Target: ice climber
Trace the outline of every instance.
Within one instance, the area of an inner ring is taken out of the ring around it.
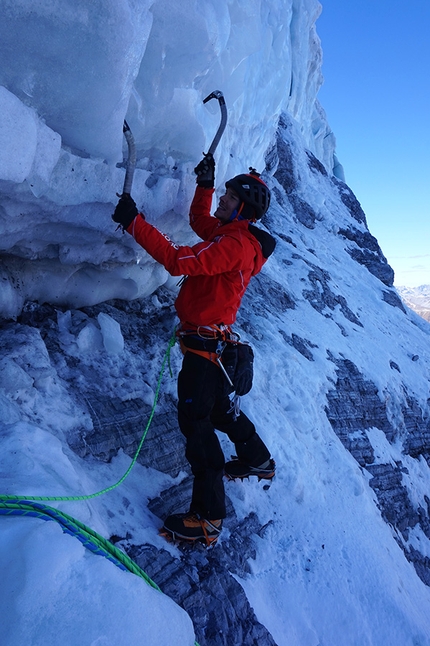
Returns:
[[[235,321],[238,309],[251,277],[257,274],[274,249],[275,241],[269,234],[251,223],[261,218],[269,207],[270,191],[254,169],[230,179],[213,217],[210,213],[215,179],[215,162],[212,155],[205,155],[196,168],[197,186],[190,210],[190,226],[203,241],[191,246],[178,246],[147,221],[129,195],[122,195],[112,217],[157,261],[173,276],[185,276],[175,304],[180,323],[177,332],[184,355],[182,367],[178,377],[178,420],[180,429],[186,439],[186,456],[194,476],[190,511],[167,516],[162,531],[169,536],[188,541],[198,540],[210,545],[218,539],[226,513],[223,476],[233,479],[253,475],[265,479],[274,478],[275,464],[267,447],[257,433],[254,425],[244,413],[236,410],[229,396],[233,390],[218,360],[223,361],[222,348],[234,348],[237,337],[230,327]],[[237,458],[226,463],[215,429],[226,433],[235,446]]]

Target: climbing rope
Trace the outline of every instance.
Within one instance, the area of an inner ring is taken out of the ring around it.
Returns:
[[[176,332],[174,332],[168,343],[168,346],[164,356],[157,383],[153,404],[150,415],[139,444],[131,463],[126,471],[118,482],[95,493],[77,496],[34,496],[10,494],[0,494],[0,501],[12,500],[17,501],[21,500],[30,501],[82,501],[94,498],[113,490],[123,483],[130,473],[138,458],[143,444],[153,419],[160,392],[161,384],[167,362],[172,375],[170,364],[170,352],[176,341]]]
[[[96,493],[78,496],[22,496],[11,494],[0,494],[0,516],[13,516],[34,517],[44,520],[53,520],[60,524],[64,532],[77,538],[88,549],[94,553],[105,557],[123,570],[128,571],[140,577],[149,585],[158,591],[162,592],[158,586],[130,557],[105,538],[78,520],[63,512],[36,501],[78,501],[87,500],[97,497],[114,489],[124,482],[131,471],[137,460],[154,416],[165,368],[167,362],[171,376],[170,353],[176,341],[176,333],[175,331],[169,341],[163,360],[158,379],[152,409],[138,447],[130,465],[118,482]],[[199,646],[196,641],[194,646]]]
[[[29,500],[15,499],[16,500],[0,501],[0,515],[7,516],[14,516],[33,517],[48,521],[53,520],[60,524],[64,532],[79,539],[84,546],[95,554],[103,556],[124,571],[128,571],[140,577],[149,585],[161,593],[161,589],[130,557],[105,538],[76,519],[63,512],[41,503]],[[193,646],[199,646],[196,640]]]
[[[32,501],[19,499],[19,500],[0,501],[0,515],[9,516],[16,516],[33,517],[45,520],[55,520],[60,524],[64,532],[77,538],[81,541],[86,548],[97,554],[105,557],[123,570],[127,570],[141,577],[152,587],[161,592],[160,588],[150,578],[131,558],[102,536],[76,519],[63,512],[43,504]]]

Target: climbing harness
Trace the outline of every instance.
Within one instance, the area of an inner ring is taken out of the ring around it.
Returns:
[[[225,368],[222,359],[222,355],[228,343],[237,343],[240,336],[231,330],[230,326],[221,324],[209,326],[191,326],[181,327],[176,333],[178,337],[181,350],[184,354],[188,351],[203,357],[218,366],[224,374],[230,387],[234,388],[233,382]]]
[[[221,368],[230,388],[236,392],[233,411],[236,419],[240,412],[240,404],[239,397],[246,394],[251,390],[253,378],[253,366],[254,354],[251,346],[247,343],[240,342],[240,335],[232,331],[231,327],[223,324],[218,325],[193,327],[186,325],[178,329],[177,334],[182,352],[190,352],[202,356]]]

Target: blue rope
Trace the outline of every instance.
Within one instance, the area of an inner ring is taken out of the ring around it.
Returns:
[[[146,583],[158,591],[162,592],[156,583],[126,554],[102,536],[76,519],[63,512],[37,501],[44,500],[71,501],[86,500],[107,493],[121,484],[129,474],[137,460],[148,430],[153,418],[166,362],[172,375],[170,363],[170,351],[176,341],[175,332],[169,342],[163,361],[159,376],[153,405],[149,419],[137,450],[129,467],[120,480],[113,485],[93,494],[78,496],[57,496],[53,497],[31,496],[24,496],[0,494],[0,516],[11,516],[34,517],[47,521],[52,520],[58,522],[61,526],[64,532],[78,539],[88,549],[97,555],[103,556],[113,563],[123,571],[129,571],[143,578]],[[194,646],[199,646],[196,641]]]
[[[97,555],[103,556],[124,571],[129,571],[143,578],[147,584],[162,593],[159,587],[130,557],[102,536],[76,519],[63,512],[33,500],[28,501],[18,498],[13,500],[0,500],[0,515],[7,516],[35,517],[46,521],[51,520],[58,522],[65,533],[75,537],[88,549]],[[195,640],[195,646],[200,646]]]
[[[88,549],[94,553],[105,557],[123,570],[128,570],[142,577],[148,583],[157,590],[161,591],[159,587],[125,554],[110,542],[79,521],[66,514],[46,505],[32,501],[24,501],[20,499],[14,500],[0,501],[0,515],[11,516],[35,517],[44,520],[54,520],[60,524],[64,532],[77,538]]]

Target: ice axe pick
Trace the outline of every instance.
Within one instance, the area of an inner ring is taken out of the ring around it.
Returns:
[[[130,195],[133,179],[136,162],[136,150],[134,138],[129,126],[127,122],[124,120],[123,128],[123,132],[127,143],[128,151],[128,158],[126,164],[126,171],[123,188],[123,195]]]
[[[208,151],[207,155],[213,155],[218,145],[227,123],[227,110],[223,93],[219,90],[215,90],[204,99],[203,102],[204,104],[212,99],[216,99],[218,100],[221,112],[221,119],[220,124],[213,140]]]

